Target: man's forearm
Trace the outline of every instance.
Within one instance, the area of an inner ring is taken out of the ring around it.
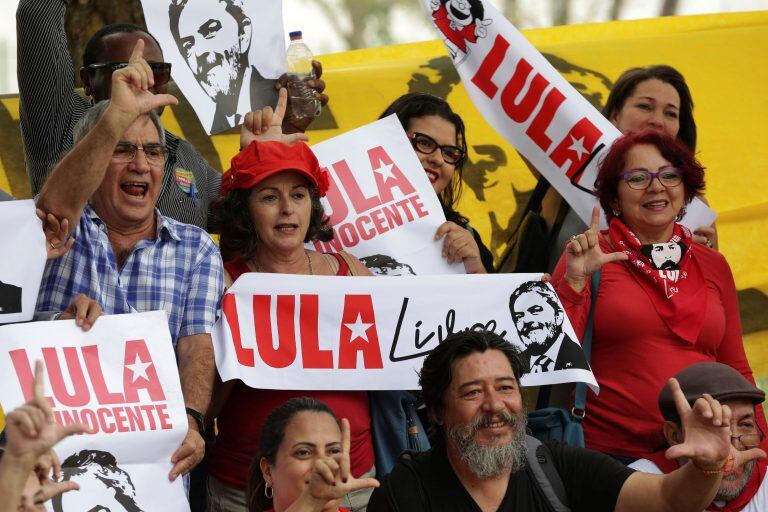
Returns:
[[[14,459],[6,453],[0,461],[0,512],[17,512],[20,506],[23,489],[27,479],[35,464]]]
[[[722,475],[718,473],[714,474],[707,474],[696,468],[693,463],[689,461],[677,470],[664,476],[661,495],[668,506],[667,511],[683,511],[699,512],[706,509],[714,498],[721,482]]]
[[[109,108],[83,139],[56,165],[42,190],[37,202],[39,208],[48,213],[52,213],[61,219],[68,218],[71,231],[76,228],[84,205],[101,183],[111,159],[116,144],[127,127],[125,122],[110,114]]]
[[[205,415],[210,404],[216,369],[212,342],[210,334],[199,334],[184,337],[179,340],[177,346],[180,380],[186,406],[195,410]]]

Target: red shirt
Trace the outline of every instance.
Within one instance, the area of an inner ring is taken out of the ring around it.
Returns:
[[[594,317],[591,365],[600,388],[599,396],[589,393],[584,424],[586,447],[610,454],[638,458],[667,446],[661,428],[664,421],[658,409],[658,395],[669,378],[684,368],[699,362],[720,362],[733,367],[754,383],[752,373],[744,351],[736,291],[731,271],[724,257],[718,252],[698,244],[692,244],[693,257],[698,258],[706,283],[707,299],[706,319],[699,337],[694,345],[677,337],[660,318],[643,288],[638,284],[627,262],[609,263],[602,268]],[[581,294],[576,293],[564,279],[565,259],[563,254],[553,274],[553,283],[577,335],[582,338],[590,305],[589,283]],[[762,409],[758,405],[756,409],[760,428],[766,428]],[[611,251],[606,242],[601,240],[603,251]]]
[[[374,463],[374,456],[369,405],[367,392],[305,391],[260,390],[248,387],[241,382],[237,382],[217,420],[218,433],[211,455],[209,472],[224,484],[241,489],[246,489],[250,464],[258,452],[261,431],[267,416],[275,408],[292,398],[305,396],[321,400],[329,406],[339,419],[346,418],[350,421],[351,433],[350,459],[352,476],[358,477],[370,470]],[[233,280],[249,270],[241,262],[229,262],[224,265]],[[337,275],[349,275],[349,268],[342,258],[338,258],[340,265]]]

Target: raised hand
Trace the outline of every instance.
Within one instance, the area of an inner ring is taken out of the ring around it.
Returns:
[[[731,453],[735,458],[735,465],[727,469],[733,469],[751,460],[766,457],[766,453],[758,448],[740,451],[735,450],[731,443],[731,409],[726,405],[721,404],[710,395],[705,394],[694,402],[693,408],[687,401],[676,379],[671,378],[668,383],[671,389],[684,434],[683,442],[669,448],[664,455],[669,459],[685,457],[691,460],[699,469],[707,471],[720,471]]]
[[[6,420],[6,432],[8,440],[4,457],[9,457],[33,468],[41,457],[49,452],[53,446],[66,436],[88,432],[88,427],[82,424],[75,424],[64,426],[59,425],[55,420],[50,406],[43,393],[43,369],[42,362],[37,361],[35,367],[35,376],[33,386],[33,398],[22,406],[15,409],[8,414]],[[53,462],[52,467],[57,467]]]
[[[352,476],[350,470],[350,441],[351,437],[349,421],[345,417],[342,421],[342,453],[331,458],[316,460],[308,477],[307,486],[298,501],[302,501],[318,511],[325,507],[329,501],[340,499],[350,492],[365,488],[378,487],[380,482],[373,478],[365,478],[357,479]]]
[[[244,148],[254,141],[275,141],[288,144],[292,144],[298,141],[307,141],[308,137],[303,133],[286,134],[283,132],[282,125],[286,110],[287,102],[287,90],[283,87],[278,94],[278,102],[274,111],[269,105],[260,110],[250,112],[245,116],[245,120],[241,128],[240,143],[240,147]]]
[[[698,243],[705,245],[715,250],[718,250],[717,231],[714,226],[701,226],[693,231],[693,240]]]
[[[446,221],[437,230],[435,236],[435,240],[444,239],[442,254],[449,264],[457,262],[463,262],[467,274],[487,273],[481,261],[479,248],[471,232],[450,221]]]
[[[600,208],[595,206],[592,213],[590,228],[582,234],[573,236],[566,246],[566,271],[564,277],[570,286],[577,292],[581,292],[584,288],[592,273],[598,270],[605,264],[613,262],[627,260],[628,256],[622,252],[604,253],[600,247],[599,241],[601,236],[599,232]]]
[[[47,214],[38,208],[36,214],[43,224],[43,229],[46,239],[47,259],[55,259],[61,257],[71,248],[75,241],[74,237],[68,237],[69,231],[69,221],[65,218],[61,220],[53,214]]]
[[[112,76],[112,85],[110,103],[110,109],[116,117],[126,128],[139,116],[149,111],[165,106],[178,104],[178,100],[170,94],[153,94],[150,89],[154,86],[154,78],[151,68],[143,57],[144,41],[140,38],[134,47],[127,66],[114,72]]]

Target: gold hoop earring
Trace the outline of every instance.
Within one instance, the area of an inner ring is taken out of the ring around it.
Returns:
[[[264,494],[267,499],[272,499],[274,494],[274,491],[271,485],[265,482],[264,490]]]

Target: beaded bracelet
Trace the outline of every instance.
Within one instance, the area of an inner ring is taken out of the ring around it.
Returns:
[[[735,456],[731,453],[726,459],[723,465],[718,469],[714,470],[710,470],[699,468],[694,462],[694,467],[702,473],[707,475],[726,474],[733,474],[739,472],[733,468],[735,461]]]

